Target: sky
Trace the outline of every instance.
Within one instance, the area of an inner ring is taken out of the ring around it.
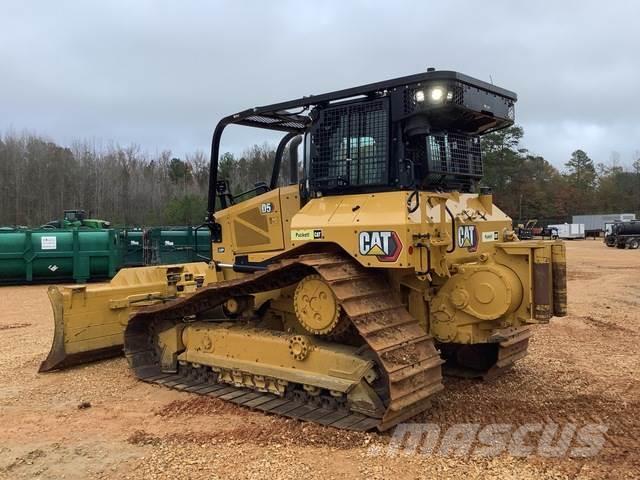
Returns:
[[[524,146],[561,168],[576,148],[584,149],[596,163],[630,164],[640,153],[640,2],[618,0],[601,1],[377,1],[373,0],[307,1],[83,0],[72,1],[0,0],[0,134],[28,132],[43,135],[66,146],[77,140],[88,140],[99,144],[137,145],[151,153],[169,149],[179,156],[199,150],[208,152],[212,130],[219,118],[247,108],[425,71],[427,67],[459,71],[519,93],[515,119],[525,129]],[[274,142],[276,138],[258,130],[233,127],[223,136],[222,151],[240,152],[253,143]]]

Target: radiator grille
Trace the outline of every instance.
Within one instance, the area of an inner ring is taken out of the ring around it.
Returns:
[[[470,136],[450,133],[439,135],[428,135],[427,140],[429,167],[430,172],[439,173],[452,173],[473,176],[482,176],[483,171],[481,157],[480,142],[480,138],[476,136]]]
[[[412,140],[407,152],[409,157],[419,169],[421,176],[432,175],[453,175],[467,177],[481,177],[483,173],[483,167],[481,158],[480,137],[461,134],[444,133],[440,134],[432,134],[425,137],[419,137]]]

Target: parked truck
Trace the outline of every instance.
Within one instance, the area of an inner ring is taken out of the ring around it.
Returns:
[[[613,214],[581,215],[574,215],[572,218],[572,223],[577,224],[584,224],[585,236],[588,237],[599,237],[605,234],[605,226],[607,223],[631,221],[632,220],[637,220],[635,214],[631,213],[617,213]]]
[[[634,221],[621,222],[617,222],[607,225],[607,233],[605,236],[605,244],[609,247],[615,247],[621,249],[627,248],[632,249],[638,249],[640,246],[640,220],[632,220]]]

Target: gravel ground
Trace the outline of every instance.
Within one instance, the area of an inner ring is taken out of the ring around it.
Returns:
[[[432,409],[413,421],[439,424],[443,430],[455,423],[523,425],[529,423],[601,423],[607,426],[604,448],[592,458],[549,458],[538,455],[521,458],[504,453],[492,459],[466,455],[418,454],[387,456],[388,434],[355,434],[261,414],[219,401],[138,382],[130,374],[122,357],[51,374],[37,374],[37,368],[49,349],[53,327],[45,286],[0,287],[0,478],[103,478],[327,478],[486,478],[515,479],[538,478],[640,478],[640,347],[640,285],[637,280],[640,267],[640,251],[610,249],[595,241],[568,242],[570,315],[536,328],[529,355],[505,376],[490,382],[446,379],[446,390],[436,398]]]

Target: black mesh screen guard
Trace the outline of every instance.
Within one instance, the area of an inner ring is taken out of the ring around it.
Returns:
[[[320,120],[312,127],[310,171],[308,173],[309,180],[314,189],[322,190],[329,188],[374,186],[388,184],[389,120],[388,97],[375,100],[336,106],[321,111]]]

